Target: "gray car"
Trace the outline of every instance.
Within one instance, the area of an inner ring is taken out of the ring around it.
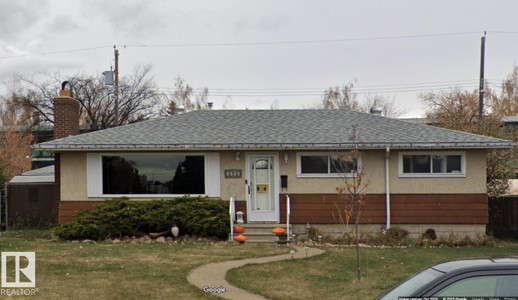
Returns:
[[[409,277],[387,292],[375,299],[378,300],[398,300],[398,297],[429,297],[433,296],[442,297],[489,297],[493,296],[502,297],[518,297],[518,257],[504,257],[502,258],[479,258],[461,259],[443,262],[430,266],[415,274]]]

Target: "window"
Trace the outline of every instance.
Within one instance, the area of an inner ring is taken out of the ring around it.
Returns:
[[[429,268],[411,276],[388,292],[382,296],[379,300],[391,300],[398,299],[398,297],[410,295],[415,292],[424,285],[444,274],[432,268]]]
[[[126,154],[125,155],[109,156],[102,156],[102,194],[109,195],[113,194],[122,195],[145,194],[205,194],[205,159],[203,155],[158,155]]]
[[[400,177],[465,177],[465,152],[403,152],[399,154],[399,173]]]
[[[471,277],[453,283],[438,292],[433,296],[447,296],[449,297],[462,296],[488,297],[497,296],[503,297],[508,296],[515,296],[518,292],[518,288],[516,284],[518,279],[518,275],[489,275],[485,276]]]
[[[358,169],[358,161],[355,160],[350,153],[344,153],[336,155],[325,155],[321,153],[297,153],[297,160],[298,163],[297,168],[299,177],[335,177],[351,174]]]

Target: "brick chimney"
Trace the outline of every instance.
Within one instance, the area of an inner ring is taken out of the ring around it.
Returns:
[[[58,139],[72,135],[76,135],[79,134],[79,102],[73,98],[72,90],[64,90],[66,84],[70,84],[66,81],[62,83],[62,88],[58,97],[54,98],[54,139]]]
[[[56,139],[79,134],[79,102],[73,98],[72,87],[70,91],[64,89],[67,84],[71,87],[69,83],[66,81],[62,83],[60,92],[58,97],[54,98],[54,139]],[[61,161],[61,153],[55,151],[54,156],[55,177],[54,192],[54,198],[53,213],[56,223],[62,223],[61,200],[61,182],[60,178],[61,168],[60,169]]]

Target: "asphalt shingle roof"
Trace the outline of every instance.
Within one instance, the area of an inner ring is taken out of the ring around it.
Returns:
[[[355,144],[365,148],[383,148],[387,147],[412,149],[423,148],[507,148],[514,146],[512,142],[500,139],[412,123],[349,110],[200,110],[173,116],[159,118],[119,127],[64,138],[35,145],[34,149],[54,150],[61,151],[87,149],[98,150],[121,149],[202,149],[238,148],[261,149],[289,148],[298,149],[348,148]],[[356,129],[356,139],[353,139],[353,125]]]

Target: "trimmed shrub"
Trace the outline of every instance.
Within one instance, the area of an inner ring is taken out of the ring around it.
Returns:
[[[409,232],[405,229],[404,229],[397,227],[391,227],[385,231],[385,236],[389,239],[390,239],[398,241],[405,239],[409,234]]]
[[[223,239],[227,237],[229,232],[228,202],[220,200],[211,200],[200,198],[183,197],[169,200],[133,201],[122,198],[108,200],[104,203],[89,210],[80,211],[76,216],[75,221],[65,223],[53,229],[53,233],[63,239],[90,239],[97,240],[134,235],[140,233],[161,232],[170,230],[172,226],[179,226],[181,235],[189,234],[204,237],[215,237]]]
[[[424,232],[423,232],[421,237],[424,239],[432,240],[436,240],[437,238],[437,236],[435,230],[431,228],[429,228]]]

